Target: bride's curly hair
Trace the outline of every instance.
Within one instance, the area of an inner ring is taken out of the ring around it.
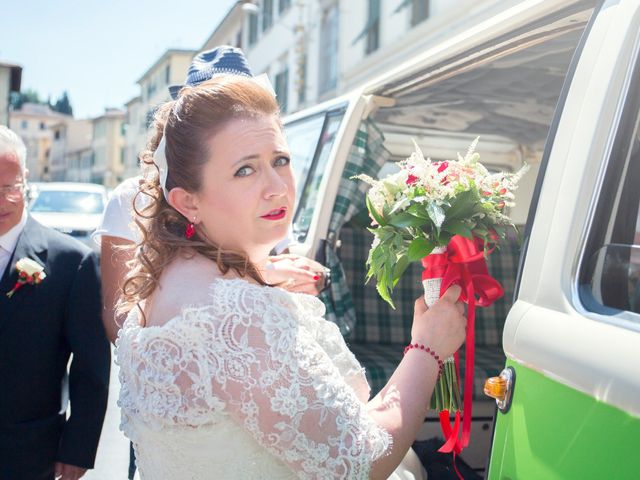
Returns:
[[[166,145],[165,152],[168,168],[166,186],[167,192],[178,186],[190,192],[199,192],[202,187],[202,169],[212,154],[209,147],[211,138],[232,119],[274,116],[280,123],[279,108],[275,99],[265,88],[248,78],[235,75],[225,75],[193,87],[183,87],[177,100],[165,103],[155,112],[151,135],[146,150],[141,153],[140,158],[145,174],[134,200],[135,221],[141,233],[141,241],[136,247],[135,257],[129,263],[129,272],[125,279],[117,309],[119,315],[125,313],[152,295],[157,287],[162,271],[179,255],[191,255],[200,254],[216,262],[222,274],[232,270],[242,277],[248,276],[260,284],[266,285],[257,268],[243,252],[223,250],[207,238],[205,232],[197,226],[195,235],[188,240],[184,234],[189,221],[166,201],[159,178],[159,171],[153,157],[164,134]]]

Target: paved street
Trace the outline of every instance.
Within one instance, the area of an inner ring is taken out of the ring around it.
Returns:
[[[119,392],[118,368],[112,361],[110,384],[109,401],[96,460],[95,469],[88,472],[83,478],[87,480],[126,480],[127,476],[129,457],[129,442],[119,430],[120,415],[119,410],[116,404]]]

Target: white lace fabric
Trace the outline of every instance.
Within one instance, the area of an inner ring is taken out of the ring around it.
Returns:
[[[371,419],[366,410],[369,388],[362,368],[349,350],[335,325],[323,319],[324,305],[314,297],[251,284],[241,279],[229,280],[218,279],[211,284],[209,303],[182,309],[182,314],[159,327],[140,327],[134,309],[119,334],[116,352],[121,384],[119,404],[122,410],[122,429],[135,445],[141,477],[154,480],[184,478],[240,478],[367,479],[372,463],[390,450],[391,437]]]

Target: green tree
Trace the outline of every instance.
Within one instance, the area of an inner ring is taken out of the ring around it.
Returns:
[[[22,92],[12,94],[10,100],[11,105],[14,110],[20,109],[24,103],[35,103],[40,104],[47,103],[40,99],[39,93],[32,89],[28,89]]]
[[[71,105],[69,99],[67,91],[64,91],[62,95],[56,102],[52,107],[53,110],[64,114],[73,115],[73,110]]]

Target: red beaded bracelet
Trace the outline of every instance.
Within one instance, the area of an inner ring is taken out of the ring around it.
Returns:
[[[426,346],[422,344],[414,343],[416,344],[410,344],[406,346],[404,350],[405,356],[409,350],[413,349],[422,350],[429,354],[437,361],[439,369],[439,374],[443,373],[444,367],[444,362],[431,348]]]

